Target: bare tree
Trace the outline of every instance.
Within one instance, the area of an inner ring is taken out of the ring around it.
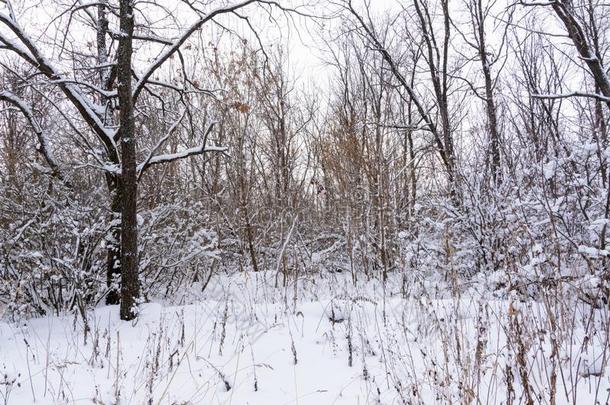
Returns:
[[[366,39],[371,43],[372,47],[382,55],[394,77],[398,82],[402,90],[406,91],[406,96],[414,105],[427,130],[432,134],[437,151],[445,168],[448,180],[450,193],[454,202],[458,202],[458,191],[455,153],[452,132],[451,114],[449,102],[449,89],[451,72],[449,71],[450,21],[448,2],[441,1],[441,12],[443,20],[442,38],[437,37],[436,26],[432,19],[428,5],[419,1],[414,2],[417,23],[421,31],[423,46],[423,57],[428,67],[438,120],[432,114],[429,107],[424,104],[423,98],[410,83],[398,62],[384,43],[376,29],[370,13],[370,3],[366,3],[365,17],[353,6],[352,1],[348,0],[345,5],[350,14],[355,18],[357,25]]]
[[[139,296],[137,237],[137,181],[149,167],[215,151],[224,151],[223,147],[209,147],[204,144],[173,153],[159,154],[171,134],[171,129],[139,164],[135,115],[142,92],[155,93],[154,87],[162,86],[183,94],[188,90],[156,79],[154,74],[178,53],[189,38],[203,26],[223,14],[231,14],[248,5],[265,1],[246,0],[205,12],[191,5],[190,11],[197,19],[186,28],[173,27],[178,36],[170,39],[159,38],[134,20],[136,15],[147,15],[147,3],[122,0],[116,5],[109,1],[87,4],[74,4],[62,12],[58,18],[67,18],[66,35],[55,47],[65,53],[65,43],[79,13],[84,13],[82,27],[90,22],[96,38],[97,51],[82,59],[78,50],[72,52],[74,70],[68,74],[64,67],[55,65],[21,25],[11,1],[6,0],[4,10],[0,15],[0,43],[3,49],[12,52],[46,78],[47,84],[56,87],[63,97],[54,105],[60,112],[69,105],[78,115],[64,115],[80,140],[87,146],[87,154],[95,161],[94,165],[104,172],[112,196],[111,211],[115,213],[121,212],[120,238],[121,242],[120,255],[114,237],[108,254],[108,281],[111,282],[118,269],[117,260],[120,256],[121,290],[121,318],[130,320],[135,314],[133,310]],[[46,147],[48,140],[43,128],[39,127],[29,105],[8,89],[2,89],[2,100],[17,106],[30,122],[41,141],[41,151],[51,170],[61,176],[62,166],[54,160]],[[134,41],[157,45],[160,53],[141,71],[134,67],[135,54]],[[94,146],[88,139],[88,132],[94,134],[99,147]],[[115,110],[119,112],[116,124],[113,119]],[[86,131],[79,129],[81,122],[86,124]],[[116,300],[111,296],[110,303]]]
[[[496,95],[496,90],[498,81],[497,72],[494,77],[493,68],[501,59],[504,48],[507,44],[507,34],[513,10],[508,15],[508,20],[502,23],[504,27],[497,49],[493,49],[487,37],[487,31],[489,24],[489,19],[495,17],[491,14],[496,2],[492,1],[484,3],[483,0],[470,0],[466,2],[471,24],[471,40],[456,26],[456,30],[464,37],[464,42],[476,51],[481,66],[484,82],[484,95],[480,95],[473,85],[474,93],[484,101],[487,118],[487,128],[489,132],[490,144],[490,163],[493,182],[501,182],[501,131]]]

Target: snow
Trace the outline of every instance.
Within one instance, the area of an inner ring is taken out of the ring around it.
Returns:
[[[559,164],[556,160],[552,160],[545,164],[544,163],[543,170],[544,178],[547,180],[551,179],[555,174]]]
[[[588,246],[579,246],[578,251],[582,254],[586,255],[592,258],[604,257],[609,255],[610,253],[608,250],[603,249],[603,250]]]
[[[600,376],[603,372],[604,366],[604,360],[603,351],[593,349],[588,352],[581,355],[581,363],[579,373],[582,377]]]
[[[383,404],[402,403],[407,399],[422,404],[460,402],[460,386],[471,385],[484,403],[498,403],[505,398],[503,367],[513,358],[504,332],[510,317],[537,313],[543,309],[538,304],[465,298],[459,299],[433,299],[424,294],[420,298],[405,297],[373,280],[354,287],[348,275],[335,275],[312,284],[303,280],[299,289],[274,286],[274,272],[215,276],[209,287],[201,294],[198,283],[181,298],[189,304],[180,306],[153,302],[142,305],[138,320],[132,323],[119,320],[117,307],[100,307],[88,314],[89,333],[85,334],[82,320],[69,315],[0,323],[0,394],[8,404],[98,403],[161,404]],[[610,387],[606,350],[594,335],[585,339],[582,329],[576,328],[572,336],[565,338],[560,351],[561,369],[566,377],[558,382],[558,403],[567,403],[562,385],[576,378],[576,391],[568,390],[581,403],[593,403],[596,383],[604,394]],[[548,396],[548,376],[539,362],[549,358],[551,333],[540,341],[531,340],[532,383]],[[480,386],[472,380],[477,341],[485,347],[480,367]],[[520,383],[518,378],[513,388],[520,395]],[[524,330],[522,338],[528,339],[528,330]]]
[[[190,156],[213,152],[225,152],[229,149],[227,147],[215,146],[208,146],[203,145],[195,147],[186,149],[172,154],[164,154],[151,157],[145,162],[138,165],[137,170],[138,172],[142,172],[142,170],[148,166],[161,163],[174,161],[176,160],[185,158]]]

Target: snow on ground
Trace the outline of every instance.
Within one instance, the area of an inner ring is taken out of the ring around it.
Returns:
[[[583,331],[574,327],[570,333],[544,331],[542,305],[485,300],[480,297],[455,299],[430,297],[426,294],[404,298],[398,288],[382,288],[378,281],[352,286],[349,276],[335,275],[324,280],[304,279],[276,288],[274,273],[244,274],[217,277],[203,293],[196,293],[198,285],[179,299],[186,305],[144,304],[136,323],[119,321],[117,307],[101,307],[89,313],[87,334],[82,320],[71,315],[0,323],[0,404],[56,404],[60,403],[133,404],[338,404],[469,403],[505,403],[510,396],[514,403],[526,403],[522,370],[526,371],[528,390],[537,403],[550,403],[553,369],[555,365],[557,403],[606,403],[610,390],[608,355],[601,327],[607,327],[607,317],[585,310],[575,312],[578,326],[599,323],[600,329],[586,337]],[[527,347],[526,368],[519,368],[519,347]],[[551,340],[561,341],[559,354],[553,354]],[[519,315],[524,321],[521,329],[511,323]]]

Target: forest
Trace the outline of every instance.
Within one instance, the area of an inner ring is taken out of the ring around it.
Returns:
[[[264,404],[610,404],[610,25],[610,2],[595,0],[0,0],[0,404]]]

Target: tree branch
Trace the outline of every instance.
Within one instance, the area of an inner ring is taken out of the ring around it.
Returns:
[[[115,131],[105,127],[100,117],[95,111],[95,107],[80,90],[76,85],[64,81],[66,80],[63,76],[42,54],[35,44],[21,28],[13,18],[3,13],[0,13],[0,22],[13,32],[17,38],[25,47],[18,43],[0,34],[0,41],[4,43],[8,49],[12,50],[46,76],[50,80],[58,82],[58,86],[69,100],[79,112],[82,117],[96,135],[105,148],[111,160],[118,161],[118,157],[116,145],[113,138]]]
[[[610,102],[610,97],[606,97],[602,95],[593,93],[577,92],[571,92],[573,93],[559,94],[532,94],[532,98],[543,99],[561,99],[575,97],[593,98],[605,102]]]
[[[8,91],[0,91],[0,101],[8,102],[18,108],[29,122],[35,133],[38,140],[38,144],[37,151],[42,155],[52,171],[52,175],[64,181],[64,178],[59,167],[54,158],[50,149],[47,137],[40,125],[34,116],[33,112],[29,105],[22,99],[13,93]]]
[[[153,158],[152,153],[161,146],[179,123],[181,119],[174,124],[166,136],[160,140],[146,160],[146,161],[138,165],[137,170],[139,179],[148,168],[154,165],[172,162],[193,156],[199,155],[210,152],[226,152],[228,148],[227,147],[213,146],[207,146],[204,144],[175,153],[155,156]],[[205,140],[215,125],[213,122],[207,130],[204,136],[204,140]]]
[[[146,85],[149,79],[157,69],[161,67],[186,41],[191,35],[199,29],[207,22],[219,15],[233,12],[250,4],[257,2],[257,0],[246,0],[232,5],[218,8],[212,11],[194,23],[176,40],[147,68],[135,85],[133,99],[135,103],[144,86]]]

